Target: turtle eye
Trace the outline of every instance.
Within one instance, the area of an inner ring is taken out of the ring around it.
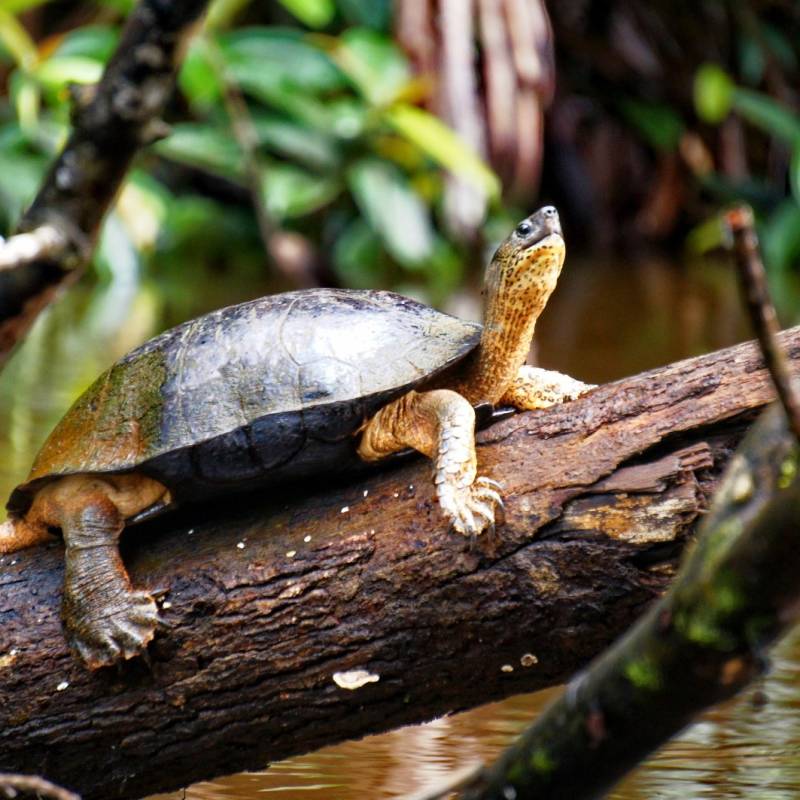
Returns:
[[[532,225],[527,221],[523,221],[517,226],[516,231],[517,235],[523,238],[531,234],[532,230]]]

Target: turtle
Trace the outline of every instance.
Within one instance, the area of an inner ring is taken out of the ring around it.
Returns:
[[[62,614],[68,644],[92,670],[143,654],[160,620],[153,595],[132,586],[119,553],[118,541],[125,526],[183,505],[341,469],[345,464],[374,462],[410,448],[431,458],[436,495],[444,517],[456,532],[474,538],[494,525],[496,508],[502,504],[500,484],[476,473],[475,407],[505,405],[521,409],[539,409],[581,395],[591,387],[568,376],[525,365],[535,324],[555,286],[564,261],[565,247],[558,212],[548,205],[519,223],[498,248],[486,272],[484,325],[467,322],[390,291],[319,288],[277,294],[218,310],[168,330],[124,356],[93,383],[62,418],[38,452],[27,480],[13,491],[7,504],[8,519],[0,528],[0,554],[46,541],[60,530],[66,548]]]

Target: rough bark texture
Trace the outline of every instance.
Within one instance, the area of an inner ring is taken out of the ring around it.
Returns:
[[[478,456],[485,473],[506,484],[506,524],[473,545],[445,529],[434,500],[427,464],[421,459],[344,487],[286,493],[280,498],[231,502],[227,508],[203,508],[128,532],[126,557],[136,584],[163,591],[165,629],[151,648],[151,661],[89,674],[66,651],[58,619],[62,558],[58,545],[8,556],[0,566],[0,770],[39,773],[93,798],[132,798],[226,772],[263,766],[271,760],[562,681],[621,632],[670,581],[679,554],[722,469],[755,413],[773,394],[755,345],[745,345],[601,387],[578,401],[546,411],[516,415],[482,432]],[[793,361],[800,359],[800,328],[782,337]],[[343,689],[333,675],[359,670],[366,674],[344,676],[362,687]]]
[[[509,797],[557,800],[588,800],[602,796],[627,773],[705,709],[732,697],[766,669],[765,653],[770,644],[798,620],[800,589],[797,578],[800,561],[800,486],[797,439],[788,428],[783,407],[774,403],[757,421],[735,453],[698,532],[698,542],[667,594],[587,670],[573,679],[562,694],[503,755],[497,763],[479,775],[459,797],[463,800],[504,800]]]
[[[17,248],[13,237],[2,247],[21,253],[17,266],[5,263],[0,271],[0,365],[58,290],[77,278],[90,257],[102,219],[114,199],[138,150],[163,134],[162,111],[171,92],[185,40],[206,7],[207,0],[141,0],[128,21],[119,44],[98,85],[76,96],[72,133],[59,158],[55,161],[29,210],[24,214],[17,231],[27,233],[45,226],[56,234],[42,239],[41,247]]]

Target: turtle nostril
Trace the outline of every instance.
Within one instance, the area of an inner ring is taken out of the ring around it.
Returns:
[[[557,209],[553,206],[547,206],[542,208],[541,212],[545,217],[552,218],[557,216]]]

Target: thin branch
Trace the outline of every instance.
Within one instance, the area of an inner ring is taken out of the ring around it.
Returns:
[[[68,237],[56,226],[49,224],[45,224],[28,233],[17,234],[4,241],[0,238],[0,270],[9,270],[18,268],[24,265],[44,260],[58,260],[66,249],[69,243]]]
[[[0,793],[9,798],[16,798],[19,791],[29,794],[35,794],[40,798],[46,798],[50,800],[81,800],[80,796],[42,778],[37,776],[22,775],[6,773],[0,773]]]
[[[157,0],[141,0],[127,21],[119,45],[95,88],[76,94],[72,132],[64,149],[51,168],[30,208],[23,216],[17,231],[26,238],[14,236],[0,246],[0,356],[1,364],[58,290],[77,277],[90,259],[104,215],[116,197],[132,161],[141,148],[164,134],[164,123],[159,119],[173,88],[183,46],[209,0],[174,0],[168,4]]]
[[[755,230],[752,210],[747,206],[738,206],[725,213],[724,220],[732,236],[732,248],[736,261],[741,284],[748,311],[768,369],[795,436],[800,440],[800,396],[791,377],[788,360],[776,338],[780,328],[776,311],[769,294],[768,284]]]

